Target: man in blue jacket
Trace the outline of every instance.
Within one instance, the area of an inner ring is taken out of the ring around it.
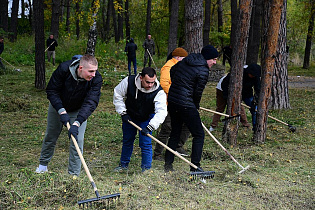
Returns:
[[[53,155],[56,143],[62,129],[63,125],[72,124],[67,134],[73,135],[76,139],[80,149],[83,153],[83,147],[84,135],[87,124],[87,119],[96,108],[99,102],[101,92],[102,80],[101,74],[97,71],[98,65],[96,58],[90,55],[86,55],[76,60],[71,60],[61,63],[52,75],[46,89],[47,97],[50,102],[48,110],[47,125],[46,131],[39,160],[39,166],[36,170],[36,173],[43,173],[48,171],[47,166]],[[81,169],[81,162],[74,145],[72,141],[70,141],[70,146],[68,172],[69,174],[79,176]]]
[[[179,142],[183,124],[185,123],[191,133],[193,138],[191,158],[191,162],[201,169],[200,164],[205,134],[204,133],[198,110],[203,91],[208,80],[209,72],[210,68],[215,64],[218,56],[217,50],[211,45],[207,45],[202,50],[200,54],[192,53],[176,64],[171,68],[170,73],[172,84],[169,90],[168,99],[168,110],[171,117],[171,123],[172,129],[169,140],[168,145],[171,149],[175,150]],[[174,170],[172,164],[174,160],[174,154],[167,150],[165,154],[165,163],[164,168],[166,172]],[[196,171],[196,169],[191,166],[190,171]]]

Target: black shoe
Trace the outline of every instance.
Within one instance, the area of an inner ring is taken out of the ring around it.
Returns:
[[[164,170],[166,173],[169,172],[174,171],[172,164],[165,164],[164,166]]]
[[[164,161],[164,159],[162,155],[153,155],[153,160]]]
[[[189,156],[187,152],[182,148],[184,147],[177,147],[176,150],[180,155],[184,157],[188,157]]]

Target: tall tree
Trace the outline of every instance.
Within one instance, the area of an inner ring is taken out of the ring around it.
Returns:
[[[242,92],[243,74],[243,67],[245,63],[246,59],[246,55],[250,22],[251,13],[252,9],[252,0],[240,0],[239,11],[239,23],[236,31],[236,35],[232,57],[231,75],[230,78],[228,95],[227,104],[227,114],[231,116],[235,116],[240,113],[240,109]],[[233,145],[237,145],[237,137],[239,122],[236,118],[231,118],[225,122],[224,130],[223,139]]]
[[[256,121],[257,128],[254,134],[254,140],[258,143],[262,143],[265,141],[267,128],[268,108],[271,94],[271,90],[272,80],[274,69],[278,43],[279,31],[280,20],[282,11],[283,4],[283,0],[266,0],[263,5],[264,5],[263,37],[262,38],[262,67],[261,90],[259,96],[258,102],[257,115],[257,123]]]
[[[108,0],[107,6],[106,19],[105,23],[104,24],[104,40],[108,41],[109,40],[111,36],[110,35],[110,20],[112,12],[112,0]]]
[[[123,35],[123,7],[122,0],[118,0],[117,5],[118,3],[117,7],[118,19],[118,34],[119,40],[122,40],[124,38]]]
[[[146,35],[150,34],[151,22],[151,14],[152,0],[148,0],[147,5],[147,9],[146,24]]]
[[[283,0],[283,7],[281,16],[279,34],[277,50],[275,60],[274,76],[272,77],[271,94],[269,108],[278,109],[285,109],[290,108],[289,98],[288,81],[288,62],[287,39],[287,25],[286,16],[287,0]]]
[[[117,24],[117,19],[115,10],[113,0],[109,0],[110,5],[111,3],[112,10],[111,8],[112,14],[113,21],[112,21],[114,28],[115,39],[115,43],[118,43],[120,39],[119,40],[119,36]]]
[[[129,0],[125,0],[125,17],[126,33],[126,38],[129,39],[131,38],[130,35],[131,37],[130,32],[130,22],[129,18],[130,20],[129,16],[130,12],[129,11]]]
[[[28,0],[29,12],[28,18],[30,27],[32,28],[32,32],[33,32],[35,31],[33,21],[33,9],[32,0]]]
[[[45,44],[44,23],[44,6],[43,1],[34,1],[34,19],[37,21],[34,21],[35,29],[35,87],[38,89],[42,89],[42,90],[46,88],[45,69]]]
[[[66,27],[65,30],[68,34],[70,31],[70,20],[71,4],[71,0],[67,0],[65,1],[66,5],[66,25],[65,23]]]
[[[58,39],[59,35],[59,25],[60,9],[60,0],[53,0],[52,3],[52,9],[51,22],[51,26],[50,30],[52,34],[53,34],[55,39]]]
[[[203,46],[202,36],[203,24],[203,1],[201,0],[185,0],[185,31],[186,49],[188,53],[200,53]]]
[[[217,4],[218,8],[217,6],[218,18],[218,32],[221,33],[223,32],[223,11],[222,0],[217,0]],[[221,48],[223,48],[224,47],[223,38],[224,37],[220,36]]]
[[[210,25],[211,9],[211,0],[205,0],[205,10],[203,30],[203,46],[205,46],[209,44]]]
[[[0,29],[1,27],[4,31],[8,31],[8,6],[0,6]],[[8,5],[8,0],[0,0],[0,5]]]
[[[80,7],[82,2],[82,0],[78,0],[75,5],[76,9],[76,33],[77,40],[79,40],[80,36],[80,18],[81,14],[80,16],[81,11]]]
[[[9,37],[10,41],[14,42],[17,38],[17,34],[18,18],[19,1],[20,0],[13,0],[12,5],[11,19],[10,30],[11,33]]]
[[[234,48],[234,44],[236,41],[235,42],[237,26],[239,22],[238,6],[237,1],[238,0],[231,0],[231,27],[230,42],[231,47],[232,45],[232,49]]]
[[[314,0],[310,0],[310,6],[311,10],[309,19],[309,23],[307,36],[305,48],[305,52],[303,66],[304,69],[308,69],[310,65],[309,62],[310,60],[311,48],[313,36],[314,23],[315,13],[315,2]]]
[[[260,0],[253,0],[253,7],[252,11],[250,28],[247,52],[246,64],[257,63],[258,63],[259,52],[261,33],[261,26],[262,6],[262,1]]]
[[[86,54],[95,55],[95,48],[97,40],[97,16],[100,5],[100,4],[99,0],[93,0],[92,3],[91,7],[92,9],[92,15],[91,13],[92,18],[92,22],[90,23],[90,27],[89,32],[87,45]]]
[[[168,51],[167,55],[173,51],[177,46],[177,40],[178,26],[178,22],[179,4],[179,0],[170,0],[169,3],[169,14],[170,12],[169,21],[169,30],[168,47]]]
[[[25,17],[25,4],[24,0],[21,0],[21,18],[24,19]]]

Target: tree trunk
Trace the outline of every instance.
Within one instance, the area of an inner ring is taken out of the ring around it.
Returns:
[[[146,36],[150,34],[151,18],[151,12],[152,0],[148,0],[147,5],[147,9],[146,24]]]
[[[29,4],[28,2],[29,8],[29,14],[28,18],[31,29],[32,27],[32,32],[34,32],[35,31],[33,21],[33,5],[31,3],[33,2],[30,0],[28,0]]]
[[[117,11],[118,15],[118,34],[119,40],[122,40],[124,38],[123,33],[123,9],[122,0],[119,0],[118,3],[118,7]]]
[[[87,45],[86,54],[88,54],[94,56],[95,54],[95,48],[97,40],[97,24],[96,19],[97,21],[97,15],[100,4],[99,5],[99,0],[93,0],[92,3],[92,17],[93,23],[90,27],[89,32]]]
[[[1,6],[0,9],[0,28],[1,28],[5,31],[7,32],[8,30],[8,6]],[[0,5],[8,5],[8,0],[0,0]]]
[[[279,32],[278,44],[277,51],[275,61],[275,66],[271,89],[271,96],[270,101],[269,108],[278,109],[285,109],[290,108],[289,98],[288,81],[288,72],[287,68],[288,64],[288,53],[286,49],[287,46],[286,17],[287,0],[283,0],[284,3],[281,16]]]
[[[13,0],[12,7],[11,18],[10,31],[11,33],[9,37],[10,41],[12,42],[16,41],[17,37],[17,33],[18,19],[19,0]]]
[[[168,47],[168,51],[167,55],[169,55],[177,46],[177,42],[178,24],[178,20],[179,4],[179,0],[170,0],[169,9],[170,14],[169,19],[169,32]]]
[[[69,33],[70,33],[70,18],[71,4],[71,0],[66,0],[67,13],[66,14],[66,32]]]
[[[115,43],[118,43],[119,41],[119,36],[117,26],[117,21],[116,14],[113,1],[114,0],[110,0],[111,6],[113,8],[111,8],[113,20],[114,31],[115,37]]]
[[[239,20],[238,7],[237,0],[231,0],[231,29],[230,40],[230,44],[232,47],[232,49],[234,49],[234,45],[236,41],[235,40],[237,27]],[[232,53],[233,55],[233,52]]]
[[[243,75],[243,67],[246,61],[246,57],[248,38],[250,23],[251,13],[252,9],[251,0],[240,0],[239,15],[239,23],[236,32],[237,37],[236,37],[232,57],[231,75],[229,83],[229,87],[227,105],[227,115],[234,116],[240,114],[241,97],[242,93]],[[223,140],[226,141],[232,145],[237,145],[237,136],[239,124],[239,120],[236,118],[232,118],[227,120],[224,127]]]
[[[80,36],[80,7],[81,1],[78,1],[76,4],[76,32],[77,40],[79,40]]]
[[[257,128],[254,134],[254,140],[258,143],[263,143],[265,142],[267,127],[268,110],[268,106],[270,101],[272,80],[275,65],[275,61],[277,50],[278,41],[279,33],[279,28],[281,15],[283,4],[283,0],[269,0],[264,2],[264,23],[263,27],[264,31],[262,39],[262,68],[261,89],[258,102],[257,115],[257,123],[256,121]]]
[[[34,19],[37,21],[34,21],[35,25],[35,88],[40,89],[44,90],[46,86],[45,71],[45,44],[44,23],[44,8],[43,1],[34,1]]]
[[[24,0],[21,0],[21,18],[24,19],[25,17],[25,4]]]
[[[205,10],[203,32],[203,46],[205,46],[209,44],[210,25],[211,9],[211,0],[205,0]]]
[[[249,33],[249,38],[248,42],[247,55],[246,64],[257,63],[258,63],[259,49],[260,45],[261,31],[261,26],[262,6],[262,1],[260,0],[253,0],[253,7],[251,19],[251,25]]]
[[[60,9],[60,0],[53,0],[52,3],[52,9],[51,22],[51,26],[50,31],[54,36],[55,39],[58,40],[59,34],[59,25]]]
[[[313,34],[314,23],[315,13],[315,1],[313,0],[309,2],[311,2],[311,12],[309,22],[307,37],[306,41],[305,52],[303,66],[304,69],[308,69],[310,65],[310,59],[311,49]]]
[[[200,53],[203,46],[202,36],[203,24],[203,1],[201,0],[185,0],[185,31],[186,49],[188,53]]]
[[[218,8],[217,7],[218,17],[218,32],[221,33],[223,32],[223,11],[222,0],[218,0],[217,2]],[[220,35],[221,48],[225,47],[222,45],[224,45],[223,41],[223,37],[224,36]]]
[[[104,38],[106,41],[110,40],[111,35],[110,34],[110,20],[112,12],[112,0],[108,0],[107,9],[106,17],[106,21],[104,27]]]
[[[126,38],[128,41],[131,37],[130,32],[130,27],[129,12],[129,0],[125,0],[125,17],[126,33]]]
[[[59,22],[61,22],[62,24],[64,17],[64,10],[66,2],[64,2],[68,0],[60,0],[60,9]]]

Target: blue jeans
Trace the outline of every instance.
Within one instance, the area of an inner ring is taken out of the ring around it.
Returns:
[[[136,76],[137,72],[137,64],[136,57],[132,58],[129,58],[128,56],[128,65],[129,77],[131,74],[131,61],[133,63],[134,69],[134,73]]]
[[[127,123],[123,122],[122,126],[123,134],[123,140],[122,151],[120,161],[120,165],[123,167],[128,167],[133,150],[133,146],[136,134],[137,134],[137,130],[134,126],[129,123]],[[147,170],[145,169],[150,169],[152,165],[152,149],[151,138],[147,136],[142,135],[140,131],[139,133],[139,146],[141,149],[142,159],[141,168]],[[136,124],[143,129],[143,128],[147,127],[148,124],[151,119],[154,115],[153,115],[147,120],[142,122],[133,120],[132,121]],[[149,133],[152,134],[152,132]]]
[[[249,97],[251,98],[243,98],[243,100],[245,103],[247,105],[251,107],[250,110],[252,116],[252,120],[253,130],[255,130],[256,126],[256,118],[257,114],[256,109],[257,111],[257,106],[253,107],[252,100],[253,102],[253,97]]]
[[[193,138],[192,145],[191,162],[200,168],[200,164],[205,134],[201,122],[200,116],[198,110],[195,108],[188,108],[177,105],[178,104],[169,103],[168,106],[169,113],[171,117],[171,123],[172,129],[168,143],[168,145],[171,149],[175,150],[178,144],[182,130],[183,123],[185,123],[187,127],[191,133]],[[165,164],[172,164],[174,160],[174,154],[167,150],[165,153]]]

